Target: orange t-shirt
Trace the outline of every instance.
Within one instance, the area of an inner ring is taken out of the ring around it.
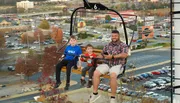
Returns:
[[[94,64],[91,58],[84,58],[86,59],[82,58],[79,60],[84,61],[86,61],[88,66],[93,66]],[[87,53],[85,53],[84,56],[88,57],[93,56],[94,59],[96,56],[95,52],[94,54],[93,52],[91,55]]]

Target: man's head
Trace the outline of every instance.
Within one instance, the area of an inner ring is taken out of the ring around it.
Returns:
[[[77,41],[76,37],[73,35],[70,36],[70,41],[69,42],[71,46],[72,46],[76,45]]]
[[[93,46],[91,44],[87,44],[86,47],[86,52],[88,53],[92,53],[93,51]]]
[[[112,30],[111,38],[112,42],[116,42],[119,41],[120,35],[118,30]]]

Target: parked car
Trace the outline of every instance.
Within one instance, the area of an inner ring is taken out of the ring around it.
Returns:
[[[13,66],[8,66],[8,70],[11,71],[15,71],[15,67]]]
[[[106,85],[103,89],[103,91],[109,91],[107,90],[111,87]]]
[[[158,75],[162,74],[158,71],[157,71],[150,72],[154,75]]]
[[[157,86],[157,84],[151,81],[148,81],[146,82],[142,85],[146,88],[152,88],[156,86]]]
[[[151,81],[157,84],[157,85],[166,84],[167,82],[161,79],[152,79]]]
[[[148,78],[148,75],[144,73],[139,76],[141,76],[145,78]]]
[[[151,73],[145,73],[151,78],[153,78],[153,74]]]

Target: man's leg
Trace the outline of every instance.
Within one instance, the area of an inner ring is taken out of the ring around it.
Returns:
[[[63,60],[57,64],[56,67],[56,83],[54,88],[60,87],[58,86],[62,83],[61,82],[60,78],[61,72],[62,67],[67,65],[68,62],[65,60]]]
[[[110,74],[110,82],[111,92],[111,96],[115,97],[117,88],[117,74],[113,72]]]
[[[107,73],[109,70],[109,66],[106,64],[102,64],[98,66],[94,72],[93,79],[93,95],[91,95],[90,102],[90,103],[94,102],[99,98],[98,93],[98,87],[100,83],[100,76],[103,74]]]
[[[110,80],[111,94],[111,99],[110,103],[116,103],[115,96],[116,96],[117,84],[117,77],[120,73],[121,72],[120,68],[121,70],[121,65],[116,65],[118,66],[113,66],[110,70]]]

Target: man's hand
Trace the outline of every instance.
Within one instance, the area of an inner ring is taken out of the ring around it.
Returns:
[[[112,59],[112,55],[104,55],[104,58],[107,59]]]

